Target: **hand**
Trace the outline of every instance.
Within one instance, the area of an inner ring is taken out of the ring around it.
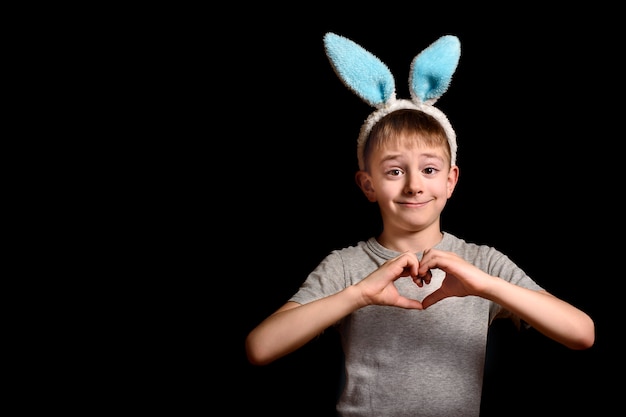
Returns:
[[[437,268],[443,270],[446,274],[440,288],[427,296],[422,301],[422,307],[425,309],[443,299],[450,297],[464,297],[470,295],[476,295],[480,294],[489,275],[454,253],[431,249],[425,251],[418,269],[418,277],[424,277],[423,282],[430,283],[430,270]]]
[[[370,274],[366,278],[355,285],[361,292],[365,304],[369,305],[373,304],[380,305],[393,306],[410,309],[423,309],[422,303],[417,300],[411,299],[400,295],[394,283],[398,278],[410,276],[419,286],[423,285],[421,278],[418,277],[418,268],[420,264],[415,254],[410,252],[405,252],[395,258],[388,260],[375,271]]]

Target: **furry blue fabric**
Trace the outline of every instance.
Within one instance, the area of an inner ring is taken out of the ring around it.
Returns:
[[[446,132],[451,151],[451,164],[455,165],[457,151],[456,134],[444,113],[433,105],[448,88],[460,58],[460,41],[456,36],[446,35],[439,38],[415,57],[411,63],[409,75],[409,88],[411,99],[396,100],[395,81],[389,68],[377,57],[354,42],[344,37],[329,32],[324,35],[325,51],[333,69],[343,83],[369,105],[377,109],[367,119],[361,128],[357,144],[357,156],[360,169],[364,169],[363,149],[371,128],[383,117],[393,111],[405,108],[410,108],[420,110],[433,116],[440,122]]]
[[[344,37],[331,33],[327,33],[324,38],[326,52],[337,75],[351,90],[362,98],[365,102],[374,107],[387,102],[395,96],[395,81],[391,72],[387,66],[375,56],[354,42]]]
[[[434,103],[448,89],[452,76],[456,69],[460,56],[460,43],[457,37],[449,35],[440,38],[415,57],[411,65],[410,77],[409,82],[411,91],[419,101]]]

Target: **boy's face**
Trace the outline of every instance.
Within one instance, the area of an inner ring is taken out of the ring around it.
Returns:
[[[402,144],[393,144],[371,154],[370,159],[370,172],[359,171],[356,180],[370,202],[378,202],[385,227],[395,227],[408,231],[419,231],[435,224],[439,226],[439,217],[453,191],[458,179],[458,166],[449,167],[443,149]]]

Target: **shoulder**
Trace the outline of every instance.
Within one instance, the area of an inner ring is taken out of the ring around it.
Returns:
[[[443,231],[443,238],[441,242],[435,247],[438,249],[455,252],[472,253],[486,253],[490,252],[499,253],[499,251],[493,247],[485,244],[479,244],[467,241],[449,233]]]
[[[363,259],[370,257],[372,244],[370,240],[357,242],[353,245],[333,250],[327,255],[324,261],[332,263],[340,263],[344,265],[356,262],[359,263]]]
[[[324,275],[334,277],[344,277],[347,283],[351,284],[358,281],[380,266],[388,259],[390,259],[390,255],[385,252],[388,251],[378,243],[374,237],[365,241],[360,241],[351,246],[345,247],[331,251],[322,261],[315,270],[314,274]]]
[[[453,252],[457,254],[466,260],[484,269],[488,266],[492,267],[495,265],[503,262],[507,264],[512,263],[506,255],[494,247],[486,244],[480,244],[467,241],[449,233],[444,232],[444,236],[440,244],[435,247],[438,249]]]
[[[382,246],[375,237],[372,237],[367,240],[357,242],[355,245],[342,248],[331,252],[331,254],[339,257],[345,260],[353,259],[359,261],[364,259],[371,260],[375,260],[376,263],[381,263],[389,259],[396,257],[399,254]]]
[[[454,252],[470,263],[491,275],[499,277],[517,285],[536,290],[542,290],[543,288],[535,283],[522,269],[505,254],[493,247],[488,245],[468,242],[453,235],[444,233],[444,238],[437,248],[443,250]]]

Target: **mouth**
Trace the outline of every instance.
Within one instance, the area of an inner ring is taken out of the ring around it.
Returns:
[[[424,206],[429,203],[427,202],[419,202],[411,201],[407,201],[405,202],[401,202],[397,203],[400,204],[402,206],[412,208],[419,208]]]

